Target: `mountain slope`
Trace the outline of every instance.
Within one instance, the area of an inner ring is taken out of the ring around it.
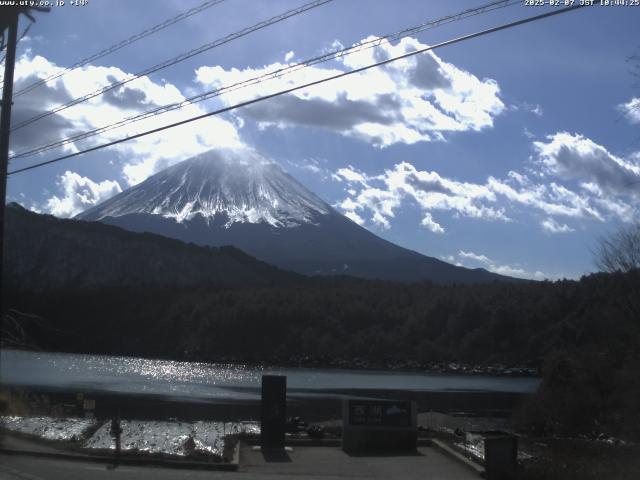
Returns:
[[[211,283],[252,285],[263,285],[282,282],[295,282],[300,280],[300,276],[276,268],[259,261],[232,247],[215,248],[195,246],[157,235],[135,233],[103,224],[61,219],[48,215],[41,215],[28,211],[16,204],[9,204],[6,210],[6,232],[5,275],[10,288],[20,290],[45,290],[61,288],[72,288],[137,285],[195,285]]]
[[[254,152],[235,153],[210,151],[161,171],[143,182],[84,212],[76,217],[82,220],[99,221],[137,232],[151,232],[193,243],[212,246],[233,245],[263,261],[304,274],[341,274],[400,281],[416,281],[427,280],[439,283],[479,283],[500,280],[515,280],[480,269],[465,269],[406,249],[380,238],[346,218],[303,186],[274,163],[268,162]]]

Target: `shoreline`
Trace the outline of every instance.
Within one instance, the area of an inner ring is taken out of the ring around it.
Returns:
[[[28,406],[31,414],[51,414],[84,416],[83,400],[92,400],[96,403],[92,415],[98,419],[111,418],[119,412],[122,418],[157,420],[161,419],[235,421],[260,420],[260,399],[219,399],[191,398],[153,394],[135,394],[98,391],[86,388],[45,387],[3,384],[0,391],[19,404]],[[371,390],[355,389],[333,389],[321,391],[314,390],[312,396],[296,396],[296,391],[287,391],[287,416],[297,416],[309,422],[317,422],[342,418],[342,399],[357,397],[410,400],[415,401],[419,412],[437,411],[451,415],[505,418],[515,412],[531,394],[487,391],[423,391],[380,389]]]
[[[269,369],[290,368],[333,370],[347,370],[363,372],[409,373],[454,375],[487,376],[519,378],[540,378],[540,373],[537,367],[521,365],[506,365],[499,363],[484,363],[472,364],[454,361],[446,361],[421,363],[409,360],[404,361],[394,360],[380,360],[376,361],[357,357],[349,359],[344,358],[286,357],[277,357],[266,359],[227,357],[195,357],[187,355],[181,357],[175,356],[151,356],[98,352],[51,350],[45,350],[9,348],[0,348],[0,352],[7,351],[69,355],[81,355],[166,361],[191,363],[211,365],[245,367],[265,370]]]

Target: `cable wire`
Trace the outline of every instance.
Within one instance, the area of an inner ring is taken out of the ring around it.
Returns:
[[[515,21],[449,40],[430,46],[349,71],[334,75],[318,80],[286,89],[277,92],[240,103],[163,126],[96,146],[77,152],[66,155],[8,172],[7,176],[27,171],[58,162],[87,153],[119,144],[125,142],[205,118],[217,115],[260,102],[319,84],[345,77],[416,55],[450,45],[511,28],[582,8],[589,5],[577,5],[552,11]]]
[[[284,20],[333,1],[334,0],[315,0],[300,7],[288,11],[268,19],[204,45],[166,61],[148,68],[129,77],[123,80],[112,83],[76,99],[30,118],[18,124],[11,129],[13,131],[24,127],[39,120],[103,94],[109,91],[122,86],[132,81],[178,63],[209,50],[217,47]]]
[[[19,38],[18,38],[16,43],[19,44],[20,41],[26,36],[30,29],[33,24],[31,21],[25,28]],[[6,53],[0,60],[0,64],[1,66],[4,62],[6,58]],[[2,83],[4,79],[4,77],[0,77],[0,83]]]
[[[15,159],[28,157],[38,154],[81,140],[136,122],[175,110],[222,95],[226,93],[287,75],[308,67],[372,48],[430,29],[455,21],[521,3],[520,0],[501,0],[434,20],[424,22],[416,26],[400,30],[400,31],[340,49],[274,70],[270,72],[199,94],[178,102],[162,106],[134,115],[125,118],[116,122],[70,136],[42,146],[18,153],[9,159]]]
[[[208,0],[201,4],[165,21],[128,38],[79,61],[71,66],[49,76],[39,80],[21,89],[14,93],[14,97],[22,95],[36,88],[62,76],[93,61],[108,55],[125,47],[137,41],[147,37],[183,20],[225,1],[226,0]]]

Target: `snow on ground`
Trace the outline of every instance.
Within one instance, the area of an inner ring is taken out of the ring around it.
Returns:
[[[223,457],[225,435],[240,433],[259,433],[259,426],[254,423],[209,422],[203,421],[193,422],[121,420],[122,431],[121,446],[123,452],[141,452],[149,454],[165,454],[179,456],[187,456],[193,453]],[[106,421],[85,444],[84,448],[90,449],[111,450],[115,449],[115,441],[110,432],[111,423]]]
[[[223,457],[225,436],[232,434],[260,434],[260,425],[255,422],[214,422],[200,421],[194,422],[122,420],[121,448],[123,452],[137,452],[149,454],[160,454],[180,456],[195,454]],[[92,450],[115,450],[115,440],[110,433],[111,421],[99,422],[93,419],[7,416],[0,418],[0,426],[8,430],[49,440],[68,441],[83,440],[90,429],[101,426],[82,444],[82,448]]]
[[[91,428],[98,424],[94,419],[68,418],[34,417],[2,416],[0,419],[0,426],[8,430],[24,434],[31,435],[48,440],[69,441],[74,441],[82,439],[84,434]]]
[[[482,434],[471,433],[467,432],[465,435],[465,442],[457,442],[454,444],[468,454],[481,460],[484,460],[485,455],[484,438]],[[517,454],[519,460],[525,460],[533,457],[532,455],[519,448]]]

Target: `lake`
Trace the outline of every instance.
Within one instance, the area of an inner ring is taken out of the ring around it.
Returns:
[[[6,350],[0,350],[0,383],[6,385],[99,392],[110,394],[147,395],[212,402],[256,401],[260,399],[261,375],[266,374],[287,375],[288,398],[294,399],[313,399],[362,396],[371,396],[371,392],[404,390],[419,393],[444,392],[527,394],[534,392],[541,381],[537,378],[385,371],[296,368],[265,368],[250,366],[199,363],[112,356]]]

